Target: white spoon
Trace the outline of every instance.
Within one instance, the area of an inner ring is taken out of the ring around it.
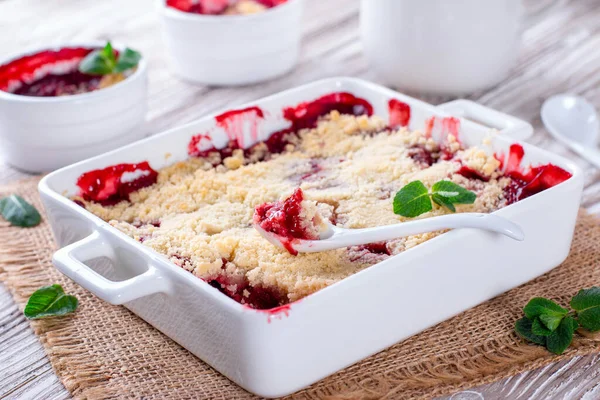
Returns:
[[[551,135],[600,169],[600,150],[597,146],[599,137],[600,127],[597,113],[594,106],[581,97],[567,94],[559,94],[551,97],[544,102],[541,111],[541,118],[546,128]]]
[[[327,223],[327,229],[322,232],[319,240],[313,240],[293,239],[290,244],[294,250],[305,253],[316,252],[389,240],[401,237],[417,234],[455,228],[475,228],[499,233],[519,241],[524,240],[524,234],[520,226],[502,217],[490,214],[476,213],[458,213],[390,225],[360,229],[345,229]],[[281,237],[273,233],[265,231],[258,224],[254,224],[254,228],[266,239],[277,247],[284,248]]]

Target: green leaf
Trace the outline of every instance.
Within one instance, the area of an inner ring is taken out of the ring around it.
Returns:
[[[32,227],[38,225],[41,221],[41,217],[38,211],[33,206],[18,195],[12,195],[7,197],[0,199],[0,214],[9,222],[14,226],[27,227]]]
[[[393,203],[393,207],[394,213],[406,217],[415,217],[432,210],[432,206],[428,191],[421,181],[413,181],[406,185],[399,191],[396,194]]]
[[[105,75],[113,73],[113,71],[116,65],[116,61],[113,48],[110,42],[107,42],[106,46],[102,49],[92,51],[80,62],[79,67],[80,72],[93,75]]]
[[[600,287],[592,287],[592,288],[580,290],[573,298],[570,303],[572,308],[577,311],[578,320],[582,327],[592,332],[600,330]]]
[[[476,198],[476,194],[451,181],[443,180],[436,183],[432,186],[432,194],[436,194],[447,199],[450,203],[455,204],[471,204],[475,202]]]
[[[43,287],[35,291],[30,297],[24,310],[24,315],[30,319],[36,319],[54,316],[61,316],[75,311],[78,305],[78,301],[77,298],[71,295],[66,295],[62,287],[57,284]]]
[[[542,315],[551,315],[559,317],[567,316],[568,310],[563,308],[553,301],[545,298],[539,297],[535,297],[537,298],[532,298],[524,308],[523,310],[525,314],[529,319],[533,319]]]
[[[525,317],[524,317],[515,322],[515,330],[518,335],[524,339],[537,344],[542,345],[546,345],[546,337],[535,334],[532,331],[532,321]]]
[[[141,53],[140,53],[127,47],[119,57],[114,70],[115,73],[120,73],[130,69],[136,66],[139,62],[141,58]]]
[[[103,56],[114,66],[116,63],[115,53],[114,50],[110,41],[108,41],[104,48],[102,50]]]
[[[592,332],[596,332],[596,331],[600,330],[600,308],[594,307],[581,312],[577,313],[578,320],[581,326],[586,329]]]
[[[446,197],[442,196],[437,193],[434,193],[431,197],[434,202],[440,206],[448,208],[448,209],[453,212],[457,212],[454,206],[450,200]]]
[[[538,317],[538,318],[543,325],[551,331],[555,331],[564,317],[565,316],[555,315],[543,314]]]
[[[546,338],[546,346],[549,351],[555,354],[559,355],[563,353],[567,347],[571,344],[573,337],[573,332],[577,329],[578,323],[570,316],[566,316],[561,322],[556,330],[550,335]]]
[[[540,320],[539,318],[535,318],[533,321],[531,331],[532,329],[533,334],[541,336],[549,336],[552,332],[552,330],[548,329]]]

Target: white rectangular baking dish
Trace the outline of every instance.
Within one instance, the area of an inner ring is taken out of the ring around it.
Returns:
[[[39,190],[60,249],[53,258],[55,267],[106,302],[123,305],[248,391],[267,397],[282,396],[296,391],[364,358],[499,294],[541,275],[561,263],[568,255],[583,186],[583,175],[576,166],[560,157],[526,144],[524,165],[554,163],[573,174],[566,182],[495,212],[521,225],[527,238],[522,242],[472,229],[454,230],[417,246],[290,305],[267,311],[253,310],[236,302],[159,254],[135,241],[65,197],[76,193],[75,179],[82,173],[115,164],[149,161],[154,170],[187,158],[187,145],[191,136],[215,127],[214,116],[207,116],[195,122],[54,172],[40,181]],[[514,118],[463,100],[436,107],[374,84],[352,78],[336,78],[319,81],[238,107],[258,106],[266,112],[267,118],[261,128],[262,138],[286,125],[281,116],[282,108],[315,99],[327,93],[345,91],[366,99],[373,105],[375,114],[388,118],[387,102],[392,97],[411,105],[411,129],[420,128],[428,116],[447,116],[446,109],[498,126],[505,134],[521,136],[531,133],[531,126]],[[490,129],[463,119],[460,139],[467,145],[479,144]],[[110,274],[101,275],[89,267],[89,261],[98,257],[108,257],[116,267]],[[492,146],[497,151],[506,151],[514,139],[495,135]],[[417,298],[419,307],[408,306]]]

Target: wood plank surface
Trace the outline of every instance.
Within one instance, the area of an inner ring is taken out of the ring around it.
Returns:
[[[177,79],[169,72],[153,0],[0,0],[0,57],[27,47],[90,39],[111,39],[141,50],[149,62],[149,109],[145,130],[148,135],[191,121],[216,110],[237,105],[254,99],[321,78],[342,75],[359,77],[380,82],[363,57],[358,28],[358,0],[308,0],[303,25],[304,40],[301,61],[291,74],[263,84],[234,88],[227,88],[193,85]],[[600,215],[600,172],[553,140],[545,131],[540,120],[539,110],[543,100],[555,93],[567,92],[581,94],[600,108],[600,0],[527,0],[526,5],[528,13],[518,62],[507,79],[494,87],[466,97],[531,122],[536,132],[529,142],[570,158],[584,169],[586,177],[583,206]],[[0,284],[0,399],[67,399],[69,395],[53,372],[40,344],[4,287]],[[454,399],[600,399],[600,355],[581,357],[515,376],[508,379],[447,397]],[[28,176],[4,164],[0,161],[0,184]],[[438,105],[453,98],[407,93]]]

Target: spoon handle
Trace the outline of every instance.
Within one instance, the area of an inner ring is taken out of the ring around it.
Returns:
[[[423,233],[456,228],[475,228],[499,233],[520,241],[524,239],[524,233],[518,225],[505,218],[490,214],[476,213],[464,213],[447,215],[379,227],[359,229],[346,229],[333,227],[334,235],[327,239],[311,241],[304,241],[294,245],[295,249],[301,252],[310,252],[321,251],[344,247],[371,243],[389,240],[401,237]]]
[[[576,143],[572,143],[570,146],[573,150],[592,164],[596,167],[600,169],[600,149],[593,147],[589,147]]]

